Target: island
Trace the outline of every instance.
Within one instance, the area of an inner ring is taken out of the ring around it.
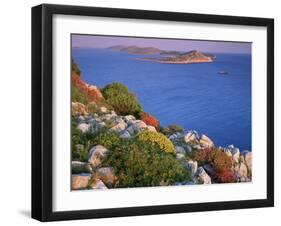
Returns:
[[[213,62],[213,61],[215,58],[215,56],[207,54],[204,54],[196,50],[194,50],[184,53],[180,53],[172,55],[170,57],[150,58],[137,58],[137,60],[150,61],[161,63],[172,64],[181,64],[200,63],[204,63]]]
[[[121,51],[126,52],[132,54],[158,54],[161,56],[157,57],[135,58],[138,60],[147,61],[151,61],[160,63],[173,64],[180,64],[201,63],[206,63],[211,62],[215,59],[215,55],[207,54],[203,53],[196,50],[192,50],[187,52],[182,52],[174,50],[163,50],[153,47],[141,47],[133,45],[134,46],[116,45],[114,46],[109,47],[106,49],[117,51]]]

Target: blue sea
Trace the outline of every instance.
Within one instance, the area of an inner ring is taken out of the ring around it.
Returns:
[[[179,124],[186,130],[195,130],[200,134],[205,134],[211,138],[217,146],[225,146],[231,144],[243,150],[251,150],[251,55],[247,54],[221,54],[213,53],[216,57],[215,61],[211,63],[191,64],[164,64],[153,62],[136,60],[136,58],[158,56],[156,55],[135,55],[124,52],[101,49],[79,49],[74,48],[72,52],[73,57],[79,66],[82,72],[82,77],[87,83],[94,84],[101,88],[109,83],[116,82],[124,83],[128,87],[131,92],[135,93],[142,104],[144,111],[151,113],[160,121],[162,126],[166,126],[172,124]],[[218,74],[219,71],[227,71],[227,75]]]

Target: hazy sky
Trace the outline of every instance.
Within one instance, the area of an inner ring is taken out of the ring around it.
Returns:
[[[207,41],[185,40],[166,39],[148,38],[135,38],[123,37],[105,36],[83,35],[72,35],[72,47],[79,47],[106,48],[115,45],[134,45],[142,47],[155,47],[164,50],[172,50],[185,51],[196,50],[205,52],[216,53],[220,52],[227,53],[251,53],[251,43],[232,42],[214,41]]]

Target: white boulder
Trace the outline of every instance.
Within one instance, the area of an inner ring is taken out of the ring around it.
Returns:
[[[101,108],[100,106],[100,110],[103,114],[104,113],[108,112],[107,108],[103,106]]]
[[[147,130],[154,132],[158,132],[157,131],[155,128],[155,127],[148,125],[147,126]]]
[[[198,134],[194,131],[189,131],[188,133],[184,135],[184,140],[186,143],[195,142],[193,141],[198,141]]]
[[[125,131],[120,134],[120,138],[130,138],[131,136],[129,132],[127,131]]]
[[[91,174],[72,174],[71,185],[72,190],[85,189],[86,189],[88,185],[91,178]]]
[[[186,150],[181,146],[175,146],[175,149],[176,153],[185,154],[186,154]]]
[[[95,179],[93,183],[92,183],[90,187],[93,189],[108,189],[105,184],[104,184],[102,180],[98,179]]]
[[[197,172],[199,183],[206,184],[211,184],[211,180],[210,176],[206,173],[203,167],[199,167],[197,170]]]
[[[126,123],[128,123],[130,126],[133,122],[133,121],[137,120],[136,119],[133,115],[127,115],[123,117]]]
[[[198,164],[197,161],[194,161],[190,160],[188,161],[187,162],[187,166],[190,171],[191,177],[194,177],[196,173],[198,168]]]
[[[252,170],[252,152],[248,151],[246,152],[244,152],[243,155],[245,162],[245,163],[250,171]]]
[[[115,187],[113,186],[115,185],[117,181],[117,177],[115,176],[114,171],[112,167],[102,167],[98,169],[97,170],[96,175],[97,173],[97,178],[98,178],[103,181],[104,184],[109,188]]]
[[[110,130],[112,131],[119,132],[117,133],[121,132],[126,129],[127,125],[122,119],[121,120],[120,119],[118,123],[117,121],[117,124],[113,126]]]
[[[206,148],[210,148],[214,146],[214,144],[212,140],[208,137],[206,135],[202,134],[200,141],[199,141],[201,146],[205,147]]]
[[[88,161],[92,166],[96,167],[100,165],[101,165],[102,161],[106,156],[108,152],[108,151],[104,146],[100,145],[97,145],[93,147],[89,152],[88,157]]]
[[[77,129],[79,129],[82,133],[86,133],[90,131],[91,125],[91,124],[84,123],[80,123],[77,127]]]

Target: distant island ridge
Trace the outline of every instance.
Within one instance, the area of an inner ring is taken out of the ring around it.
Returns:
[[[171,51],[163,50],[153,47],[148,47],[130,46],[120,45],[116,45],[106,48],[106,49],[118,51],[123,51],[132,54],[156,54],[165,55],[162,57],[140,58],[137,58],[137,60],[150,61],[161,63],[174,64],[180,64],[201,63],[207,63],[211,62],[215,59],[215,55],[207,54],[194,50],[186,52],[175,51],[173,50]]]

